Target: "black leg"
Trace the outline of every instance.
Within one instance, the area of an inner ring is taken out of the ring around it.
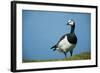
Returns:
[[[73,53],[73,50],[71,50],[70,53],[71,57]]]
[[[67,57],[66,52],[64,52],[65,58]]]

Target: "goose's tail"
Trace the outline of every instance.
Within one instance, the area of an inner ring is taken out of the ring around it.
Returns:
[[[55,51],[57,47],[56,45],[53,46],[49,49],[53,49],[53,51]]]

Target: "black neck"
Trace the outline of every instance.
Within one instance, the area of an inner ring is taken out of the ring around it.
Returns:
[[[74,26],[71,26],[71,32],[69,33],[74,33],[75,28],[75,24]]]

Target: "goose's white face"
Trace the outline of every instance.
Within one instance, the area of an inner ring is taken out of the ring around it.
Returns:
[[[74,21],[72,20],[68,20],[68,25],[74,26],[72,25],[74,25]]]

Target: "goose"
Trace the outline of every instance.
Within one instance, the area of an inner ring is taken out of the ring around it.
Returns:
[[[69,51],[71,56],[73,55],[73,51],[77,43],[77,36],[76,36],[74,31],[75,29],[75,21],[71,19],[67,21],[67,26],[68,24],[71,28],[71,29],[70,33],[64,34],[57,43],[57,44],[51,47],[52,50],[53,48],[53,51],[57,50],[65,55],[66,58],[68,56],[66,55]]]

